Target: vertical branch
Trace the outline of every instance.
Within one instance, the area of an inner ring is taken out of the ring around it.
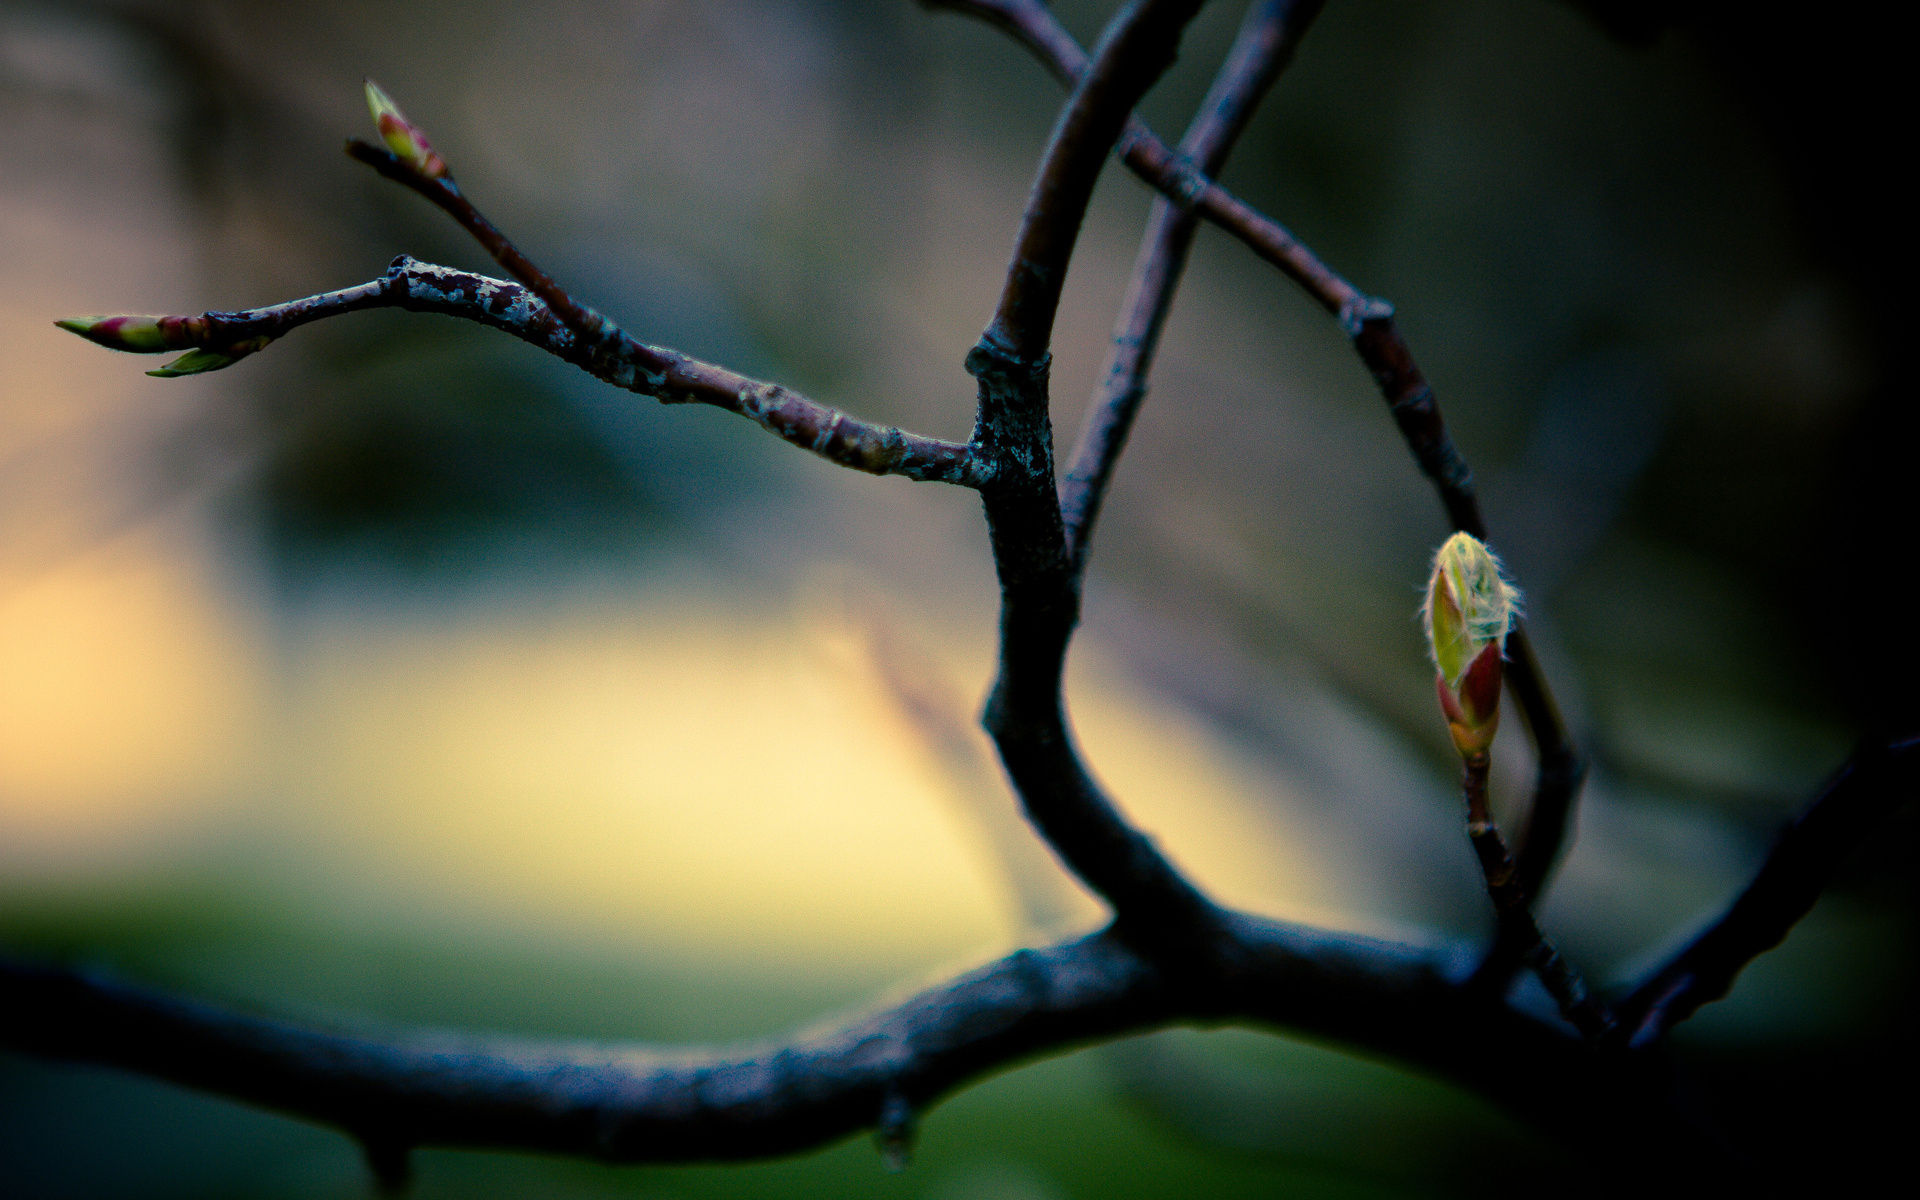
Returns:
[[[1108,367],[1085,423],[1060,492],[1067,537],[1076,573],[1084,573],[1089,557],[1091,535],[1115,467],[1147,391],[1147,377],[1199,223],[1193,210],[1162,197],[1155,200],[1114,336]],[[1324,0],[1262,0],[1249,6],[1233,46],[1179,147],[1179,154],[1209,176],[1217,174],[1266,91],[1290,61],[1299,42],[1324,5]]]
[[[1072,571],[1055,481],[1048,393],[1048,348],[1066,271],[1100,171],[1136,102],[1171,63],[1182,33],[1202,0],[1133,0],[1111,22],[1056,125],[1035,182],[996,312],[965,364],[980,386],[973,444],[986,469],[981,490],[1002,597],[999,668],[982,718],[1031,822],[1073,872],[1114,907],[1120,929],[1164,946],[1189,941],[1177,935],[1213,918],[1214,908],[1111,804],[1083,766],[1073,745],[1060,690],[1066,650],[1079,614],[1078,579]]]
[[[1501,943],[1511,946],[1513,955],[1532,969],[1554,999],[1564,1017],[1589,1040],[1603,1037],[1614,1024],[1611,1014],[1591,994],[1581,975],[1545,936],[1528,908],[1529,896],[1518,879],[1517,867],[1487,805],[1488,754],[1484,751],[1463,757],[1463,790],[1467,813],[1467,830],[1499,922]]]
[[[1205,0],[1133,0],[1107,25],[1088,69],[1082,73],[1056,125],[1028,202],[999,304],[981,341],[1017,361],[1031,363],[1045,355],[1070,259],[1099,173],[1128,121],[1134,104],[1173,62],[1183,30]]]

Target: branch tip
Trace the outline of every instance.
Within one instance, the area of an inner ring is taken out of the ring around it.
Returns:
[[[369,77],[365,82],[365,94],[370,113],[382,140],[397,159],[426,180],[448,179],[450,172],[444,159],[434,151],[430,141],[420,127],[408,120],[391,98]]]

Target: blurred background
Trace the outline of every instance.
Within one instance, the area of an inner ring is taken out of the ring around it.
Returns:
[[[635,333],[877,419],[964,439],[974,405],[961,360],[987,316],[1059,90],[1025,53],[982,25],[878,0],[514,3],[0,3],[0,950],[105,969],[244,1006],[354,1026],[386,1022],[682,1043],[779,1034],[1026,944],[1095,926],[1100,913],[1023,833],[981,742],[945,737],[969,719],[990,673],[996,590],[972,494],[835,470],[716,410],[662,409],[481,328],[390,311],[310,325],[227,372],[170,382],[52,327],[64,315],[247,308],[369,280],[398,252],[476,270],[491,264],[430,206],[339,156],[342,137],[368,133],[360,79],[374,76],[432,136],[476,201],[546,268]],[[1894,378],[1893,192],[1883,184],[1890,46],[1843,4],[1789,23],[1747,6],[1523,0],[1334,0],[1224,177],[1398,311],[1481,485],[1492,533],[1523,586],[1550,678],[1596,766],[1544,924],[1592,977],[1625,980],[1737,893],[1776,831],[1863,734],[1916,715],[1916,632],[1894,583],[1912,545],[1914,421]],[[1487,920],[1412,610],[1443,520],[1336,325],[1239,245],[1205,230],[1102,527],[1069,689],[1085,753],[1124,807],[1220,898],[1275,915],[1413,939],[1485,935]],[[418,1196],[1416,1196],[1527,1186],[1557,1155],[1505,1116],[1443,1084],[1284,1037],[1234,1031],[1156,1035],[1003,1074],[932,1111],[910,1170],[889,1175],[866,1141],[747,1168],[613,1169],[505,1155],[421,1153]],[[1895,1119],[1853,1085],[1911,1063],[1914,817],[1903,813],[1787,942],[1680,1035],[1701,1096],[1768,1152],[1865,1170],[1897,1147]],[[369,1185],[351,1142],[295,1122],[114,1073],[0,1057],[0,1189],[17,1196],[361,1196]],[[1117,168],[1105,176],[1070,278],[1055,349],[1055,430],[1071,448],[1150,198]],[[1199,99],[1241,15],[1212,5],[1144,111],[1171,141]],[[1515,720],[1495,759],[1508,814],[1531,767]],[[1089,43],[1107,6],[1056,6]]]

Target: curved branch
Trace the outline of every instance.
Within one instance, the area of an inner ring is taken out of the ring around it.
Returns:
[[[1142,121],[1130,117],[1116,150],[1141,180],[1239,239],[1263,259],[1278,267],[1339,320],[1376,382],[1407,445],[1435,488],[1453,528],[1488,541],[1468,466],[1452,442],[1433,392],[1394,322],[1392,304],[1360,292],[1283,227],[1229,193],[1155,135]],[[1584,768],[1522,626],[1509,633],[1507,678],[1534,746],[1538,768],[1528,819],[1519,839],[1518,876],[1530,897],[1537,897],[1563,847]],[[922,0],[926,6],[975,16],[1015,35],[1064,83],[1082,79],[1087,69],[1085,55],[1050,10],[1038,0]]]
[[[1653,1043],[1704,1005],[1724,997],[1745,965],[1778,945],[1813,906],[1851,852],[1898,806],[1920,794],[1920,734],[1863,746],[1825,785],[1810,807],[1782,833],[1759,872],[1723,916],[1617,1006],[1618,1036],[1637,1049]]]
[[[329,1031],[249,1014],[83,973],[0,961],[0,1045],[38,1056],[118,1067],[341,1128],[393,1161],[419,1145],[524,1150],[624,1163],[746,1160],[796,1152],[872,1127],[894,1137],[937,1099],[1008,1064],[1174,1023],[1273,1023],[1359,1044],[1499,1093],[1507,1081],[1560,1070],[1584,1079],[1586,1056],[1564,1028],[1498,1005],[1468,1004],[1435,953],[1351,935],[1312,930],[1235,914],[1199,973],[1177,972],[1141,955],[1111,929],[1047,949],[1020,951],[888,1008],[811,1037],[709,1050],[529,1041],[442,1033]]]
[[[1126,124],[1135,103],[1172,63],[1185,27],[1205,0],[1133,0],[1108,23],[1090,66],[1080,72],[1068,103],[1063,107],[1032,190],[998,307],[982,341],[1019,362],[1033,363],[1046,354],[1069,262],[1099,173]]]
[[[1098,175],[1132,107],[1171,61],[1182,31],[1201,0],[1134,0],[1110,21],[1097,54],[1062,111],[1035,181],[998,309],[965,364],[980,384],[973,448],[987,466],[981,493],[1002,597],[998,670],[982,719],[1031,823],[1072,872],[1113,907],[1120,929],[1166,948],[1180,946],[1215,917],[1212,903],[1118,812],[1086,770],[1072,742],[1060,689],[1066,651],[1079,615],[1079,581],[1072,569],[1055,481],[1048,390],[1048,347],[1066,268]]]
[[[967,446],[864,421],[780,386],[758,381],[672,350],[645,345],[608,323],[611,333],[593,345],[560,320],[550,306],[519,284],[421,262],[404,255],[395,259],[383,278],[353,287],[254,310],[208,313],[196,318],[161,318],[168,342],[151,350],[265,344],[306,323],[365,309],[396,308],[462,318],[507,332],[616,386],[667,403],[703,403],[747,417],[780,438],[841,466],[879,475],[891,474],[978,488],[982,482],[981,460]],[[112,329],[92,337],[78,321],[62,324],[113,348],[127,348],[123,341],[111,340]]]

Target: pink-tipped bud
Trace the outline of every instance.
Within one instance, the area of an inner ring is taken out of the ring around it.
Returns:
[[[369,78],[365,85],[367,102],[378,132],[391,152],[427,180],[445,178],[450,173],[447,164],[433,149],[431,143],[420,128],[407,119],[390,97]]]
[[[1475,537],[1457,532],[1437,551],[1421,614],[1431,654],[1438,670],[1437,689],[1452,739],[1463,757],[1486,753],[1497,730],[1504,639],[1518,614],[1520,595],[1504,578],[1498,559]]]
[[[155,353],[194,347],[207,330],[205,318],[189,317],[115,314],[64,319],[54,322],[57,326],[108,348],[135,353]]]

